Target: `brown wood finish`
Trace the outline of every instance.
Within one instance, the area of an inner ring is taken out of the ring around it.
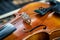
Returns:
[[[28,4],[26,6],[22,7],[20,11],[17,13],[16,14],[16,18],[9,22],[11,23],[18,29],[9,36],[4,39],[5,40],[51,40],[56,37],[58,36],[56,36],[55,35],[53,36],[52,37],[53,33],[55,33],[54,30],[57,31],[55,30],[60,29],[60,18],[54,14],[50,12],[46,13],[47,14],[43,16],[39,15],[35,12],[33,11],[40,8],[41,7],[46,8],[50,7],[50,5],[46,3],[36,2]],[[27,13],[30,17],[31,18],[31,22],[30,25],[24,22],[20,15],[21,15],[22,11],[23,12]],[[40,25],[45,25],[47,27],[41,26],[38,28],[37,28],[34,30],[30,32],[27,30],[29,30],[37,26]],[[60,31],[58,34],[57,32],[56,35],[59,34],[57,35],[59,35]],[[45,28],[46,28],[46,29],[45,30]],[[59,36],[59,37],[60,37],[60,36]]]

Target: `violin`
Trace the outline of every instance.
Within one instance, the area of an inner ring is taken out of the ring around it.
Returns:
[[[58,14],[56,10],[53,10],[53,8],[55,9],[57,7],[55,6],[55,2],[53,7],[49,4],[48,3],[43,3],[43,2],[34,2],[26,5],[26,6],[23,7],[18,11],[18,13],[15,14],[16,16],[14,19],[9,22],[6,25],[8,25],[9,26],[9,28],[11,27],[11,29],[10,30],[8,30],[8,32],[12,30],[12,28],[14,29],[13,32],[9,36],[6,36],[6,37],[5,36],[3,40],[56,40],[60,38],[60,17],[59,17],[59,13]],[[46,11],[43,11],[43,10],[46,10]],[[13,27],[11,27],[12,25]],[[54,7],[55,7],[55,8]],[[51,11],[52,10],[52,11]],[[8,28],[7,29],[8,29]]]

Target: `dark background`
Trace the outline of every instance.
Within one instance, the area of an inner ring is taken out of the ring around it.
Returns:
[[[14,10],[20,8],[25,5],[29,3],[31,3],[29,2],[17,5],[15,5],[11,2],[14,0],[0,0],[0,15],[1,15]],[[35,0],[31,2],[33,2],[38,1],[40,0]]]

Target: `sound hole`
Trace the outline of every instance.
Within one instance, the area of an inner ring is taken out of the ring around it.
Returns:
[[[36,34],[35,34],[26,39],[27,40],[49,40],[49,34],[45,32],[41,32]]]

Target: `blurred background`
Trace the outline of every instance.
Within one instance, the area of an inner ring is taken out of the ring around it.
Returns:
[[[29,3],[40,1],[41,0],[0,0],[0,25],[3,24],[4,24],[13,19],[14,18],[16,17],[12,14],[19,12],[17,11],[19,10],[21,10],[19,9]],[[59,1],[60,1],[60,0],[56,0]],[[42,0],[44,1],[46,0]]]
[[[0,25],[5,23],[13,19],[14,17],[14,15],[12,14],[19,12],[17,11],[21,9],[20,8],[29,3],[35,2],[40,0],[0,0]]]
[[[28,3],[38,1],[40,0],[0,0],[0,15],[1,15],[8,12],[15,10],[19,8],[20,8]]]

